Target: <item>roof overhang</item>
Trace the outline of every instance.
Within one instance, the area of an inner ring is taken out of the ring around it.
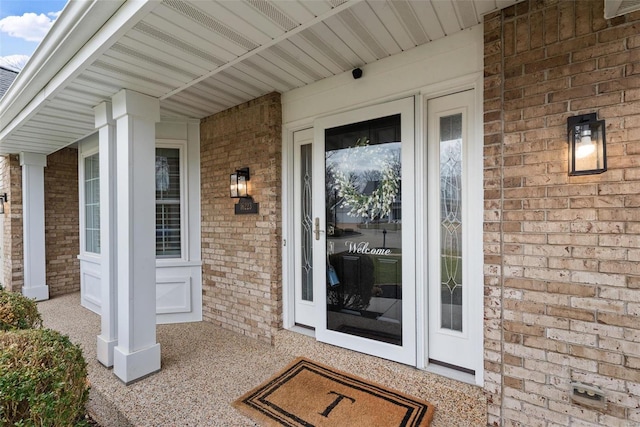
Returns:
[[[273,91],[284,92],[343,73],[479,24],[485,14],[513,4],[520,0],[240,0],[236,1],[126,0],[71,0],[27,65],[0,101],[0,154],[28,151],[49,154],[95,132],[93,107],[124,88],[159,98],[163,120],[182,120],[203,118]]]

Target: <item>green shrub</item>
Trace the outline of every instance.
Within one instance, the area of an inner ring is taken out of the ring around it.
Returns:
[[[25,426],[68,427],[81,423],[81,418],[85,413],[85,406],[88,396],[88,387],[86,365],[81,350],[66,337],[55,331],[44,329],[32,329],[0,332],[0,426]]]
[[[25,297],[18,293],[0,290],[0,331],[4,331],[16,329],[24,329],[37,328],[41,327],[42,323],[41,317],[38,311],[35,301]]]

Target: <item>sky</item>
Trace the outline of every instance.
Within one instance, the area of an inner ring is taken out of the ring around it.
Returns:
[[[19,71],[24,65],[52,25],[68,0],[0,0],[0,65]]]

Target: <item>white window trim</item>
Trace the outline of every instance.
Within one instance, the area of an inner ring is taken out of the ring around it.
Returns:
[[[79,242],[80,244],[79,259],[86,259],[95,262],[99,262],[101,258],[101,253],[90,252],[86,250],[86,219],[85,204],[86,200],[85,183],[85,159],[99,153],[97,145],[95,148],[91,148],[81,151],[79,165],[78,164],[79,174],[78,178],[79,186],[79,225],[80,231]]]
[[[189,212],[189,192],[187,174],[187,161],[188,157],[187,146],[187,141],[183,140],[161,139],[163,140],[156,140],[155,148],[170,148],[179,150],[180,164],[180,208],[181,222],[180,227],[181,249],[181,255],[178,257],[170,257],[156,258],[156,266],[169,266],[181,262],[185,262],[190,259],[189,255],[189,220],[188,216]],[[155,203],[155,195],[154,197],[154,205]],[[155,222],[155,214],[154,216],[154,224]]]

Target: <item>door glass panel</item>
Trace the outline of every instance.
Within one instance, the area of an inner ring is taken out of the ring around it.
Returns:
[[[327,329],[402,346],[402,232],[401,176],[401,116],[395,115],[325,130],[325,173],[327,280]]]
[[[440,247],[441,281],[441,328],[462,331],[462,249],[461,245],[462,237],[462,190],[461,186],[462,178],[462,114],[440,117]]]
[[[313,291],[312,232],[313,223],[312,216],[312,144],[308,144],[300,146],[300,178],[302,185],[300,191],[301,227],[301,245],[300,250],[302,255],[300,259],[301,277],[301,298],[305,301],[313,301]]]

